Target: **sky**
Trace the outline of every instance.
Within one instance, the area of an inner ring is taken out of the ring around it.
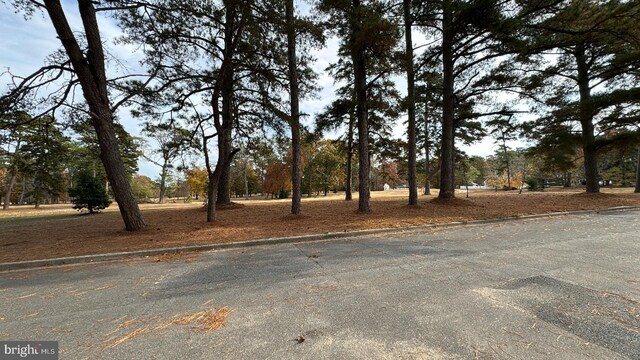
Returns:
[[[16,75],[26,76],[41,67],[48,56],[60,47],[60,43],[48,18],[38,11],[29,19],[25,19],[22,13],[17,13],[7,2],[0,2],[0,73],[0,90],[4,93],[10,80],[7,70]],[[301,112],[312,115],[305,120],[310,124],[315,114],[320,112],[335,99],[334,90],[339,86],[335,84],[333,79],[325,70],[331,63],[336,61],[339,42],[338,38],[329,38],[323,49],[316,49],[313,54],[316,59],[312,66],[319,75],[318,80],[319,91],[313,98],[303,99],[300,105]],[[105,40],[109,51],[120,60],[125,68],[110,66],[109,73],[137,72],[141,70],[138,62],[142,56],[141,51],[130,45],[114,44],[113,40],[122,33],[112,19],[101,17],[99,23],[102,36]],[[484,140],[470,146],[459,145],[467,154],[485,156],[492,154],[497,148],[492,138],[485,138]],[[128,110],[124,109],[117,114],[126,131],[135,136],[140,136],[140,128],[139,121],[132,118]],[[75,30],[81,29],[75,1],[62,0],[71,27]],[[161,168],[141,158],[139,164],[139,173],[155,179],[158,175]],[[406,138],[405,130],[401,125],[404,119],[400,119],[394,130],[394,137]],[[406,80],[397,77],[398,90],[406,95]],[[510,146],[522,146],[521,142],[513,142]],[[419,41],[423,38],[418,34],[413,37]],[[336,135],[326,134],[329,138]]]

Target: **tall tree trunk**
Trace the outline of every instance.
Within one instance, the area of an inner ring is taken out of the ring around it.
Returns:
[[[224,49],[224,63],[219,70],[221,75],[221,82],[220,86],[222,103],[222,110],[219,118],[223,121],[215,126],[218,133],[218,147],[219,151],[218,156],[218,164],[222,165],[219,171],[217,194],[217,204],[222,204],[227,205],[231,203],[230,192],[230,168],[234,150],[232,145],[233,133],[233,125],[235,120],[233,103],[234,97],[234,82],[235,66],[233,62],[233,58],[237,44],[237,37],[241,36],[242,28],[242,21],[238,25],[235,18],[239,4],[234,1],[223,1],[225,6]]]
[[[231,203],[230,190],[230,172],[231,161],[228,161],[221,170],[219,179],[218,184],[217,193],[217,205],[228,205]],[[220,153],[219,156],[229,157],[230,153],[232,150],[232,132],[230,127],[229,129],[225,129],[222,134],[222,137],[219,135],[218,141],[226,142],[224,148],[226,152],[225,154]],[[233,121],[232,117],[230,120],[224,120],[222,122]]]
[[[244,177],[245,196],[245,200],[247,200],[249,199],[249,195],[248,176],[248,172],[247,167],[248,169],[248,164],[245,157],[244,164],[244,169],[243,173]]]
[[[72,64],[80,84],[91,114],[91,120],[97,135],[100,149],[100,156],[109,180],[113,188],[114,195],[127,230],[134,231],[144,228],[145,222],[134,196],[120,153],[114,125],[114,119],[108,96],[103,49],[94,7],[92,0],[78,0],[80,14],[85,32],[88,50],[86,58],[69,25],[65,14],[59,0],[44,0],[47,11],[59,38]]]
[[[301,141],[299,117],[299,97],[298,74],[296,54],[296,31],[294,15],[294,0],[286,0],[287,43],[288,69],[290,100],[291,111],[290,115],[290,119],[292,146],[292,201],[291,214],[298,215],[301,211],[302,182],[301,159]]]
[[[600,191],[597,158],[597,151],[595,143],[595,133],[593,122],[593,112],[589,103],[591,99],[589,72],[589,66],[587,63],[586,52],[583,44],[577,44],[575,50],[575,56],[578,72],[578,84],[580,96],[580,102],[579,117],[582,129],[582,137],[586,183],[586,193],[597,193]]]
[[[221,205],[231,205],[231,167],[233,158],[232,151],[234,154],[233,141],[234,124],[238,121],[238,110],[234,103],[235,98],[234,89],[234,81],[233,76],[235,69],[232,64],[230,71],[231,75],[226,75],[229,77],[225,79],[222,89],[222,130],[217,131],[223,135],[218,137],[218,141],[223,141],[226,145],[222,149],[224,156],[227,160],[222,167],[220,171],[220,175],[218,181],[218,191],[216,204]]]
[[[425,130],[424,134],[425,138],[424,146],[425,154],[425,178],[424,191],[424,195],[431,195],[431,184],[430,177],[431,179],[430,158],[430,147],[429,124],[429,119],[428,115],[429,110],[428,107],[428,103],[425,103],[425,119],[424,124]]]
[[[510,159],[507,146],[506,143],[506,136],[503,132],[502,136],[503,146],[503,150],[505,158],[505,162],[507,174],[507,190],[511,190],[511,174],[510,163]]]
[[[231,163],[230,163],[222,170],[218,185],[217,203],[219,205],[228,205],[231,203],[230,186],[230,167]]]
[[[40,186],[39,182],[37,182],[34,180],[34,189],[33,191],[35,203],[35,209],[39,209],[40,208],[42,192]],[[36,179],[37,178],[37,174],[34,174],[34,179]]]
[[[3,204],[3,210],[8,210],[11,198],[12,193],[16,182],[17,176],[14,172],[12,172],[9,178],[7,189],[4,195]]]
[[[166,190],[166,186],[167,168],[167,162],[165,161],[162,167],[161,173],[160,184],[159,203],[162,204],[164,203],[164,199]]]
[[[24,203],[24,199],[26,191],[26,178],[23,174],[22,178],[21,189],[21,193],[18,202],[19,205],[23,205]]]
[[[237,43],[237,37],[241,36],[243,30],[242,20],[237,27],[235,17],[238,4],[234,1],[224,1],[225,8],[224,51],[223,59],[219,69],[211,102],[213,113],[214,124],[217,134],[217,144],[218,156],[215,168],[212,172],[205,141],[205,158],[209,175],[207,217],[207,222],[213,222],[216,218],[215,208],[216,204],[230,204],[230,167],[232,159],[239,149],[233,149],[232,142],[232,134],[234,122],[234,109],[233,105],[234,85],[234,70],[233,57]],[[219,105],[220,99],[222,103],[221,110]]]
[[[634,192],[636,193],[640,193],[640,146],[638,149],[638,155],[636,171],[635,188]]]
[[[442,199],[450,199],[455,197],[455,184],[454,167],[455,145],[455,122],[454,113],[455,109],[454,86],[454,69],[453,46],[454,39],[453,24],[453,16],[450,0],[443,0],[443,37],[442,41],[443,63],[443,103],[441,153],[441,164],[440,191],[438,197]]]
[[[208,178],[207,197],[207,222],[212,222],[216,220],[216,200],[217,196],[218,182],[219,174],[214,172],[209,172]]]
[[[216,206],[218,203],[217,198],[219,193],[220,181],[223,170],[231,159],[233,155],[225,156],[221,155],[232,151],[226,150],[227,142],[223,141],[218,141],[217,146],[218,156],[215,167],[213,169],[210,161],[206,136],[203,142],[203,147],[205,158],[205,162],[208,174],[207,197],[207,222],[214,222],[216,219]],[[223,130],[219,120],[219,112],[217,108],[214,108],[214,117],[218,118],[215,122],[219,137]],[[218,104],[218,97],[214,94],[212,102],[214,104]]]
[[[3,202],[3,210],[8,210],[9,208],[11,197],[15,184],[17,177],[17,171],[13,168],[10,172],[10,177],[7,185],[7,189],[4,195]],[[14,156],[17,155],[20,148],[21,143],[21,139],[19,137],[14,150]],[[24,187],[23,185],[22,193],[24,194]],[[23,173],[23,184],[25,178]]]
[[[125,169],[118,147],[118,141],[115,134],[115,129],[112,122],[103,120],[101,121],[94,121],[94,126],[98,135],[98,139],[101,151],[100,156],[104,166],[108,181],[111,186],[115,199],[118,204],[121,215],[125,223],[126,229],[130,231],[140,230],[146,225],[139,208],[129,182],[129,177]],[[111,111],[103,119],[107,118],[112,119]]]
[[[411,0],[403,0],[403,8],[405,28],[405,62],[407,77],[407,96],[408,118],[408,174],[409,196],[409,205],[418,205],[418,193],[416,161],[416,129],[415,106],[415,87],[414,83],[415,79],[414,72],[412,34],[411,35],[413,21],[411,14]]]
[[[428,151],[428,146],[426,150],[427,151],[425,157],[425,178],[424,191],[424,195],[431,195],[431,190],[430,171],[431,173],[430,165],[429,160],[430,162],[430,157]]]
[[[351,54],[354,71],[354,83],[356,102],[356,117],[358,129],[359,153],[359,203],[358,210],[361,212],[369,212],[370,189],[369,178],[370,170],[369,147],[369,135],[367,105],[367,77],[365,57],[365,51],[362,38],[362,21],[360,11],[361,4],[360,0],[353,0],[353,6],[351,18]]]
[[[347,137],[347,157],[346,168],[345,191],[345,201],[352,201],[352,194],[353,160],[353,154],[354,150],[353,137],[355,118],[353,111],[349,111],[349,121]]]

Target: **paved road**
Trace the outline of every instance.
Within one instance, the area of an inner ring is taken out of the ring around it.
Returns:
[[[0,340],[58,340],[63,353],[61,359],[434,359],[625,359],[640,359],[640,210],[451,228],[419,233],[354,238],[336,241],[258,247],[203,253],[195,257],[156,262],[155,258],[0,274]],[[173,321],[186,315],[225,307],[231,310],[223,327],[215,331],[204,331],[201,324]],[[301,334],[306,340],[299,345],[295,339]]]

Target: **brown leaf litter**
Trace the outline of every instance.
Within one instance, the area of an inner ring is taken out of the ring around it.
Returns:
[[[233,311],[227,307],[223,307],[218,309],[212,309],[189,314],[179,315],[175,316],[172,320],[151,326],[146,326],[138,327],[125,335],[115,339],[112,338],[105,341],[104,348],[111,348],[123,343],[140,335],[146,334],[165,329],[172,325],[191,326],[192,329],[209,332],[215,331],[225,326],[226,317]],[[130,327],[135,324],[141,324],[145,321],[134,319],[123,322],[117,329]]]
[[[3,235],[0,239],[0,262],[4,262],[130,251],[233,242],[287,236],[297,236],[330,232],[388,228],[510,217],[524,215],[625,206],[640,206],[640,194],[632,194],[633,189],[603,189],[603,194],[586,194],[583,189],[548,189],[543,192],[533,192],[470,190],[468,199],[465,191],[458,191],[456,200],[434,200],[436,192],[430,196],[420,196],[420,207],[407,207],[408,189],[371,193],[371,211],[365,214],[356,212],[357,202],[344,202],[344,194],[330,194],[325,197],[303,198],[302,203],[302,216],[290,216],[291,200],[265,200],[261,197],[244,200],[238,199],[230,211],[220,211],[214,223],[207,223],[200,204],[143,204],[141,208],[149,226],[142,231],[132,232],[125,231],[116,206],[108,208],[102,215],[92,217],[74,216],[70,204],[44,205],[37,218],[28,217],[32,208],[16,206],[8,212],[0,212],[0,229]],[[190,262],[192,258],[186,255],[168,255],[148,258],[152,260],[167,261],[184,258]],[[71,216],[61,219],[50,219],[59,211],[66,211]]]
[[[155,256],[153,259],[154,262],[168,262],[175,261],[184,260],[185,263],[191,263],[195,261],[200,254],[196,252],[192,252],[180,251],[178,252],[166,253]]]

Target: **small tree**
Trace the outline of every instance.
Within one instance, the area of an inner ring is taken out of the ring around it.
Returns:
[[[90,214],[108,207],[111,203],[108,196],[102,181],[85,171],[78,174],[75,187],[69,189],[69,195],[74,198],[73,201],[74,205],[73,208],[79,210],[86,208]]]

